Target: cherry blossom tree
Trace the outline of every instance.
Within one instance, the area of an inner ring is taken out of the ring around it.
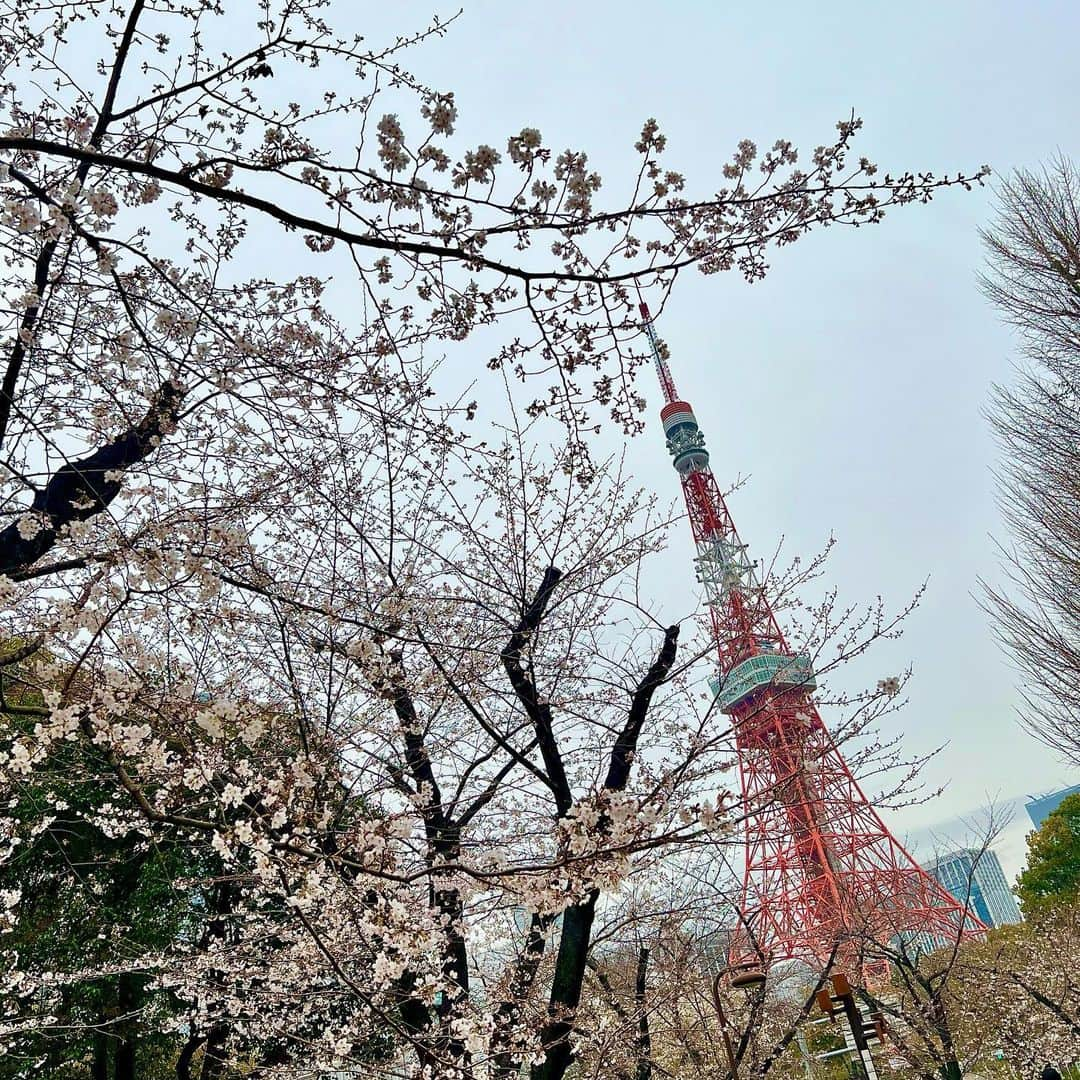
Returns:
[[[198,852],[167,884],[187,929],[132,953],[34,966],[4,939],[3,1046],[24,1046],[57,1027],[65,994],[96,979],[133,979],[179,1004],[160,1024],[175,1038],[177,1076],[315,1076],[339,1067],[444,1078],[560,1080],[587,1045],[578,1016],[598,922],[621,895],[692,850],[721,847],[739,821],[727,782],[731,732],[699,694],[707,640],[693,625],[659,623],[642,588],[642,567],[662,550],[668,515],[582,441],[599,408],[632,432],[644,406],[633,379],[642,357],[630,293],[639,285],[662,299],[682,269],[765,274],[768,252],[820,225],[877,223],[886,210],[981,176],[884,175],[850,151],[861,122],[852,116],[803,165],[786,139],[762,154],[747,140],[735,150],[721,190],[699,194],[662,160],[666,139],[650,119],[635,142],[636,167],[608,207],[583,150],[556,152],[528,125],[492,146],[456,147],[454,95],[427,87],[403,67],[405,52],[446,31],[440,22],[379,47],[354,31],[352,7],[311,0],[243,4],[79,2],[1,4],[0,90],[12,124],[0,137],[5,332],[0,397],[0,596],[6,604],[0,629],[0,858],[13,863],[72,808],[49,778],[61,761],[79,770],[81,828],[137,850]],[[476,420],[476,403],[436,397],[426,352],[459,345],[487,378],[530,385],[507,432]],[[842,661],[896,626],[878,608],[863,617],[826,603],[800,612],[805,647]],[[889,688],[853,698],[847,734],[860,735],[891,699]],[[11,887],[0,893],[2,931],[15,932],[31,901]],[[550,452],[529,445],[549,414],[562,434]],[[24,813],[28,791],[43,792],[40,818]],[[779,580],[797,594],[804,571]]]
[[[801,1074],[800,1032],[813,1008],[815,994],[829,974],[829,967],[816,978],[801,966],[786,972],[776,967],[765,985],[749,991],[731,988],[724,974],[733,917],[731,902],[718,903],[715,891],[700,889],[694,874],[672,874],[660,889],[654,877],[643,886],[638,880],[633,895],[606,907],[589,960],[580,1018],[579,1074],[597,1078],[731,1076],[731,1059],[742,1077]],[[729,1061],[724,1037],[732,1049]]]
[[[1049,918],[973,933],[970,925],[944,937],[887,930],[867,938],[862,945],[868,959],[887,962],[887,977],[857,991],[864,1004],[883,1021],[883,1055],[891,1072],[924,1080],[952,1079],[997,1070],[995,1054],[1003,1053],[1008,1061],[1035,1076],[1048,1059],[1067,1066],[1080,1056],[1075,1007],[1078,985],[1071,974],[1075,966],[1075,911],[1065,907]],[[955,893],[957,900],[971,908],[976,867],[1002,828],[998,809],[990,807],[980,841],[972,847],[966,887]]]
[[[365,337],[344,353],[395,355],[405,364],[425,341],[463,341],[476,329],[520,312],[526,320],[485,359],[519,377],[547,370],[551,386],[533,398],[533,411],[553,410],[574,427],[587,422],[591,402],[607,408],[627,428],[637,428],[642,404],[632,377],[642,358],[629,288],[641,282],[662,296],[682,268],[713,272],[737,268],[751,281],[766,273],[768,248],[793,242],[817,225],[877,223],[889,207],[927,199],[941,186],[977,182],[983,173],[937,177],[925,172],[882,176],[868,159],[850,160],[859,119],[841,120],[835,140],[814,150],[804,165],[785,138],[763,153],[745,139],[724,168],[724,188],[696,195],[683,175],[661,164],[667,143],[655,120],[647,120],[634,146],[639,164],[614,205],[597,205],[601,182],[583,150],[554,151],[527,125],[495,147],[452,148],[457,112],[453,94],[425,88],[401,66],[404,52],[447,29],[439,22],[379,49],[352,29],[349,6],[302,0],[220,6],[130,3],[4,4],[4,104],[14,121],[0,139],[3,168],[12,336],[4,377],[0,432],[16,442],[28,423],[16,399],[40,393],[46,358],[52,356],[50,399],[59,405],[65,378],[86,398],[96,384],[142,390],[139,411],[92,402],[99,431],[132,430],[130,445],[106,471],[129,466],[210,388],[227,401],[264,382],[283,382],[306,400],[338,390],[343,358],[326,356],[307,379],[283,355],[262,371],[271,354],[338,352],[326,341],[307,340],[322,316],[318,281],[339,270],[351,272],[369,311]],[[262,229],[278,229],[284,258],[313,267],[312,278],[240,281],[234,269]],[[154,370],[133,373],[132,354]]]
[[[157,556],[97,566],[78,595],[69,598],[38,577],[19,584],[17,610],[37,624],[50,618],[49,653],[19,645],[6,669],[8,728],[3,775],[17,792],[71,742],[90,758],[102,796],[86,816],[104,834],[211,851],[221,869],[173,882],[206,907],[201,933],[139,955],[138,974],[187,1004],[173,1023],[188,1032],[186,1068],[198,1053],[207,1078],[243,1060],[271,1075],[301,1075],[311,1061],[376,1069],[373,1046],[429,1076],[511,1076],[529,1062],[536,1080],[558,1080],[589,1041],[578,1018],[597,921],[627,888],[680,866],[685,853],[734,842],[739,810],[725,780],[732,763],[731,733],[697,692],[711,651],[707,635],[656,623],[640,590],[642,567],[662,550],[668,518],[611,463],[583,485],[571,449],[529,450],[526,435],[494,448],[435,443],[419,423],[387,425],[381,455],[340,453],[313,488],[269,518],[260,499],[233,506],[210,536],[198,516],[158,540]],[[26,970],[11,956],[12,1035],[49,1020],[20,1007],[88,974]],[[840,661],[889,629],[876,622],[814,620]],[[27,823],[8,818],[4,836],[15,852]]]
[[[992,932],[987,941],[972,950],[967,962],[972,976],[968,983],[968,998],[976,1015],[975,1027],[983,1026],[1011,1061],[1035,1075],[1046,1061],[1056,1062],[1063,1069],[1080,1059],[1080,958],[1077,954],[1080,943],[1080,915],[1075,906],[1062,908],[1019,925],[1003,927]]]

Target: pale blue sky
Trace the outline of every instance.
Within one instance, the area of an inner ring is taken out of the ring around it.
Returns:
[[[1076,781],[1052,755],[1018,728],[1013,675],[976,603],[977,577],[999,576],[992,536],[1004,537],[990,473],[995,453],[983,415],[992,382],[1009,379],[1015,343],[976,289],[982,255],[976,229],[990,218],[989,192],[945,192],[929,206],[897,210],[874,229],[822,231],[775,255],[770,278],[750,288],[734,275],[682,278],[659,328],[670,344],[682,396],[694,403],[722,483],[744,473],[752,480],[731,502],[743,538],[764,555],[784,533],[790,552],[816,552],[831,532],[840,540],[827,575],[848,601],[883,596],[899,605],[929,576],[930,588],[901,643],[885,646],[867,663],[865,678],[915,665],[903,727],[911,753],[952,740],[928,770],[928,781],[950,785],[936,802],[890,816],[890,823],[931,847],[924,830],[972,812],[990,795],[1006,799]],[[767,144],[784,136],[806,151],[832,138],[835,122],[853,109],[866,121],[858,149],[888,170],[973,171],[985,162],[1000,172],[1041,162],[1059,150],[1080,156],[1075,51],[1080,35],[1080,5],[1064,2],[745,4],[690,2],[654,3],[552,0],[542,4],[470,0],[448,36],[414,53],[410,67],[433,85],[456,92],[464,138],[500,145],[524,124],[540,127],[549,146],[585,148],[615,201],[642,121],[655,115],[668,135],[670,166],[685,172],[694,195],[716,190],[721,166],[741,137]],[[656,423],[628,449],[639,481],[673,497],[677,489]],[[663,605],[682,615],[693,596],[689,539],[680,537],[669,557],[686,559],[685,594],[670,591]],[[1025,828],[1022,812],[998,846],[1008,873],[1020,866]],[[389,5],[370,30],[398,29],[411,5]],[[411,7],[419,24],[432,9]]]

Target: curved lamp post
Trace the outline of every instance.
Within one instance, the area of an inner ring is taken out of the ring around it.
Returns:
[[[712,986],[713,1004],[718,1017],[722,1037],[732,1080],[739,1080],[737,1063],[728,1031],[726,1016],[723,1009],[719,988],[721,980],[729,974],[730,969],[721,969],[714,978]],[[762,985],[765,981],[765,973],[756,969],[752,972],[742,971],[730,979],[731,985],[746,988]]]

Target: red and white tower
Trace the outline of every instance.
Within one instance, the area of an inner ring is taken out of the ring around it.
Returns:
[[[680,399],[645,303],[640,306],[665,402],[660,414],[674,466],[680,477],[697,552],[696,569],[708,602],[717,654],[716,707],[732,719],[745,813],[745,864],[739,925],[727,958],[733,973],[754,971],[784,959],[800,959],[820,969],[835,953],[840,964],[854,974],[862,961],[860,942],[888,940],[899,934],[925,934],[954,941],[957,933],[978,933],[986,928],[915,861],[888,830],[863,793],[821,719],[812,697],[816,684],[810,656],[789,648],[745,546],[740,540],[709,465],[709,454],[691,406]]]

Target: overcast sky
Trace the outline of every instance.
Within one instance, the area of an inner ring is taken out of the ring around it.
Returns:
[[[1006,539],[994,498],[994,450],[984,415],[993,382],[1010,380],[1016,342],[976,289],[982,253],[976,230],[991,218],[991,193],[947,191],[928,206],[896,210],[877,228],[824,230],[775,255],[768,280],[750,287],[734,274],[680,279],[659,330],[670,344],[680,392],[696,407],[721,484],[748,473],[750,481],[730,502],[743,538],[765,555],[783,534],[790,553],[818,551],[831,532],[839,541],[827,575],[846,600],[872,599],[879,592],[898,606],[928,577],[929,589],[902,642],[881,648],[868,662],[865,678],[915,665],[909,705],[900,717],[908,750],[922,753],[947,738],[949,746],[928,768],[928,781],[949,788],[930,804],[888,816],[890,823],[929,853],[928,828],[963,838],[955,818],[972,816],[989,797],[1009,801],[1077,781],[1059,761],[1017,727],[1015,678],[978,606],[978,579],[999,577],[994,538]],[[687,174],[691,193],[706,194],[720,185],[719,169],[742,137],[767,145],[784,136],[806,151],[833,138],[835,122],[854,108],[866,123],[857,148],[887,170],[973,171],[986,162],[999,172],[1037,165],[1059,150],[1078,156],[1075,46],[1080,37],[1080,6],[1072,2],[844,3],[607,2],[465,0],[465,10],[447,37],[413,54],[411,68],[433,85],[456,92],[464,135],[499,146],[524,124],[540,127],[548,146],[586,148],[615,201],[643,119],[655,115],[669,138],[669,165]],[[668,495],[678,491],[656,421],[628,449],[638,480]],[[685,563],[685,593],[673,588],[660,602],[677,617],[693,603],[689,537],[679,537],[669,556]],[[1010,875],[1022,862],[1026,819],[1017,803],[1017,818],[997,846]],[[391,5],[397,30],[408,5]],[[660,395],[649,382],[650,410]]]

